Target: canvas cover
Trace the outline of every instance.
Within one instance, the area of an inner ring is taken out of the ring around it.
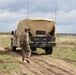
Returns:
[[[23,19],[25,20],[21,20],[18,24],[17,30],[17,34],[18,36],[23,32],[25,27],[29,27],[30,28],[30,32],[31,32],[33,36],[36,36],[36,32],[37,30],[41,30],[46,31],[46,35],[54,29],[52,28],[56,26],[53,25],[55,25],[55,21],[48,19]]]

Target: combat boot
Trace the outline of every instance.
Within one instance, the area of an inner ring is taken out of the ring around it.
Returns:
[[[27,57],[26,60],[29,64],[30,62],[30,61]]]

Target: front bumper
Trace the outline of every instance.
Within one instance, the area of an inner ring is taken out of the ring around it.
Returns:
[[[42,47],[55,47],[56,45],[56,43],[30,43],[30,47],[35,47],[39,48]]]

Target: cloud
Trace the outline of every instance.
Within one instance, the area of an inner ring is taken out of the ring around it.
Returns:
[[[76,18],[76,10],[72,10],[69,12],[59,11],[57,14],[57,22],[59,25],[62,24],[67,25],[65,24],[70,25],[70,24],[75,25],[76,24],[76,20],[75,22]]]
[[[56,10],[52,8],[55,8],[55,1],[57,0],[46,0],[48,1],[44,0],[28,0],[29,4],[28,7],[29,5],[29,11],[32,12],[50,12],[48,11],[53,12],[55,11]],[[7,0],[2,0],[4,1],[1,0],[0,3],[0,9],[6,9],[12,12],[12,11],[16,11],[14,12],[19,11],[23,8],[24,9],[28,8],[27,7],[27,0],[11,0],[13,1]],[[46,10],[45,11],[45,9],[46,9]]]
[[[26,1],[28,0],[1,0],[0,3],[0,9],[4,10],[3,9],[5,10],[6,9],[9,11],[13,12],[14,10],[14,12],[19,11],[22,9],[26,8]]]
[[[76,0],[57,0],[57,5],[58,9],[64,11],[69,12],[67,11],[75,10],[76,8]]]
[[[26,15],[26,11],[22,9],[21,11],[17,12],[8,12],[10,11],[3,12],[5,11],[1,12],[0,13],[0,31],[3,32],[4,31],[5,32],[15,30],[17,27],[18,22],[22,19],[26,17],[25,13]]]
[[[11,31],[16,29],[17,27],[18,22],[22,19],[27,18],[27,8],[26,10],[27,6],[27,0],[1,0],[0,3],[0,31]],[[62,32],[63,33],[69,33],[73,32],[71,33],[76,33],[76,28],[75,30],[76,26],[75,27],[76,23],[76,20],[75,22],[76,18],[76,0],[69,0],[71,1],[67,0],[57,0],[57,23],[56,28],[58,29],[56,29],[58,33]],[[28,3],[29,9],[28,11],[30,12],[28,14],[30,19],[30,17],[37,17],[46,18],[50,18],[55,19],[55,14],[56,0],[28,0],[29,4]]]
[[[46,13],[51,12],[49,13],[54,12],[55,12],[56,2],[55,1],[57,0],[46,0],[48,1],[44,0],[39,0],[41,1],[37,1],[32,7],[30,3],[29,8],[30,10],[31,8],[31,12],[37,12],[42,13]]]
[[[14,23],[10,24],[9,22],[9,24],[1,23],[0,27],[0,31],[3,32],[10,32],[16,29],[17,27],[18,26]]]
[[[56,28],[57,26],[56,31],[58,33],[76,33],[76,25],[57,25]]]

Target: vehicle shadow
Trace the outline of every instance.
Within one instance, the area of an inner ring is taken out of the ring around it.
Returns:
[[[36,51],[32,51],[31,56],[40,56],[47,55],[44,53],[40,53],[39,55]],[[12,51],[20,55],[22,55],[22,54],[21,50],[15,50],[17,51]]]
[[[32,52],[32,56],[40,56],[47,55],[45,53],[41,53],[39,54],[36,52]]]

